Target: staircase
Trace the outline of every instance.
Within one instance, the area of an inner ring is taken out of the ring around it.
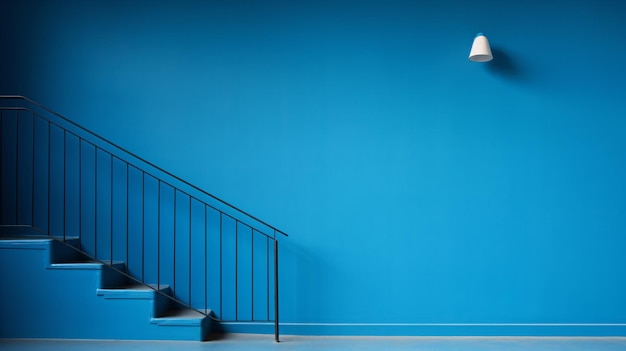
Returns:
[[[207,340],[212,330],[267,333],[267,325],[273,325],[275,340],[278,341],[278,237],[287,234],[93,133],[29,99],[19,96],[0,96],[0,314],[0,338],[55,338],[165,340]]]
[[[2,314],[0,321],[0,338],[58,338],[81,339],[139,339],[162,340],[207,340],[211,330],[210,310],[205,315],[189,308],[181,307],[170,299],[171,293],[169,286],[147,286],[130,282],[121,272],[125,269],[123,262],[116,262],[111,265],[91,261],[68,246],[56,240],[44,237],[1,237],[0,242],[0,275],[2,279],[2,288],[0,292],[0,310]],[[77,243],[78,238],[68,238],[68,242]]]

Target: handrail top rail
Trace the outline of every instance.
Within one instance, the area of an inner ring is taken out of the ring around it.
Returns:
[[[243,210],[202,189],[197,186],[192,184],[154,164],[105,138],[93,132],[73,121],[35,101],[21,95],[0,95],[0,99],[21,99],[53,115],[62,120],[100,140],[140,161],[166,175],[205,195],[235,211],[261,224],[288,238],[288,234]]]

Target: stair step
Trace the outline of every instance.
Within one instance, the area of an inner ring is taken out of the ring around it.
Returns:
[[[152,299],[158,291],[169,296],[171,292],[170,286],[161,284],[159,288],[156,284],[149,284],[149,286],[137,284],[138,285],[130,285],[114,288],[101,288],[97,289],[97,295],[102,296],[107,299]]]
[[[163,326],[201,326],[206,321],[210,319],[211,310],[206,310],[206,315],[202,313],[192,309],[178,309],[176,310],[169,310],[165,312],[159,317],[151,318],[151,323]]]
[[[0,241],[5,241],[9,242],[24,243],[29,242],[34,244],[48,242],[56,239],[58,241],[67,243],[74,246],[78,245],[80,238],[76,236],[67,236],[64,241],[62,237],[56,237],[44,235],[22,235],[0,234]]]
[[[70,270],[74,269],[79,270],[100,270],[109,265],[100,262],[92,261],[87,262],[78,262],[58,263],[54,263],[49,265],[49,269],[66,269]],[[119,270],[125,270],[125,263],[120,261],[114,261],[111,266]]]
[[[52,239],[45,237],[32,237],[28,238],[24,237],[17,237],[13,236],[7,237],[4,236],[0,238],[0,248],[12,249],[14,248],[19,249],[23,248],[38,249],[48,249],[49,244]]]
[[[117,287],[125,284],[127,279],[121,272],[125,271],[125,262],[115,262],[111,265],[99,262],[91,261],[87,262],[76,262],[54,263],[47,266],[48,270],[84,272],[90,271],[97,275],[98,288],[104,288]]]
[[[41,250],[47,253],[45,260],[47,266],[59,262],[74,262],[85,258],[79,251],[75,249],[79,243],[79,239],[68,237],[66,242],[64,243],[49,236],[39,235],[2,235],[0,238],[0,249],[17,250]]]

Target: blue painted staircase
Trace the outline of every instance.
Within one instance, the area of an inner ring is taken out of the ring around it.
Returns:
[[[286,233],[101,137],[37,103],[22,96],[0,96],[0,338],[50,338],[172,340],[207,340],[212,327],[224,332],[274,333],[274,340],[279,341],[278,237],[287,237]]]
[[[122,273],[125,269],[124,262],[114,262],[109,265],[89,260],[67,244],[78,243],[78,239],[66,238],[66,244],[48,237],[13,236],[0,238],[0,312],[0,338],[61,338],[179,340],[207,340],[211,330],[212,320],[210,311],[205,315],[195,310],[181,307],[167,296],[171,296],[170,287],[165,285],[132,285]]]

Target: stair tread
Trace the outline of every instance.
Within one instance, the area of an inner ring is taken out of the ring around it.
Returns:
[[[49,237],[44,235],[37,235],[39,236],[31,235],[0,235],[0,240],[21,241],[26,241],[47,240],[53,240]]]
[[[178,310],[169,310],[164,313],[160,316],[154,319],[184,319],[201,318],[205,318],[205,315],[195,310],[191,309],[180,309]]]
[[[159,317],[155,317],[151,319],[151,323],[167,326],[182,326],[186,325],[191,326],[195,325],[198,326],[202,324],[204,320],[208,319],[210,314],[210,310],[207,310],[207,315],[204,314],[193,309],[173,309],[162,313]]]
[[[64,241],[62,237],[58,238],[53,237],[44,235],[0,235],[0,241],[6,242],[23,243],[31,243],[57,241],[61,242],[65,241],[66,242],[70,241],[72,242],[77,241],[81,238],[67,236]]]
[[[50,268],[67,269],[101,269],[104,265],[104,264],[97,262],[69,262],[67,263],[56,263],[50,264]]]
[[[155,284],[132,284],[128,285],[125,285],[117,287],[109,288],[104,288],[98,289],[105,291],[145,291],[164,290],[169,289],[169,285],[161,284],[160,287]]]
[[[170,286],[162,284],[159,288],[156,284],[145,285],[137,284],[132,285],[126,285],[108,288],[98,288],[96,293],[98,296],[102,296],[108,299],[154,299],[158,291],[169,296],[170,292]]]
[[[80,261],[78,262],[72,262],[54,263],[50,264],[50,268],[65,269],[101,269],[105,266],[109,266],[110,262],[104,263],[96,261]],[[114,261],[112,266],[116,268],[124,268],[124,262],[120,261]]]
[[[47,249],[50,244],[53,240],[48,237],[42,236],[21,237],[19,236],[2,236],[0,239],[0,248],[13,248],[17,246],[27,246],[31,248]]]

